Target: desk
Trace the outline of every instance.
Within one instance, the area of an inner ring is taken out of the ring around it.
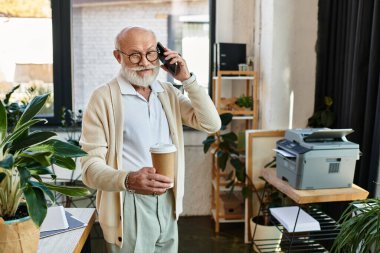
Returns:
[[[90,232],[95,220],[95,208],[65,208],[65,210],[71,213],[75,217],[88,225],[82,228],[73,230],[55,235],[40,239],[39,244],[38,253],[53,252],[67,253],[76,252],[80,252]]]
[[[320,189],[312,190],[297,190],[292,187],[286,182],[277,177],[276,173],[276,169],[272,168],[266,168],[261,171],[261,174],[266,181],[273,186],[286,195],[298,204],[305,204],[314,203],[329,202],[346,201],[363,200],[367,198],[369,192],[365,190],[354,184],[353,184],[351,188]]]

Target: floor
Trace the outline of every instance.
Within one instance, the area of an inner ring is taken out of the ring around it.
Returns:
[[[179,232],[179,253],[245,253],[252,252],[250,244],[244,244],[244,223],[220,223],[220,232],[217,236],[214,231],[215,224],[211,216],[186,216],[180,218],[178,222]],[[102,231],[98,223],[95,223],[90,234],[90,241],[87,241],[82,252],[101,253],[106,253]],[[71,203],[71,207],[94,207],[94,195],[90,198],[80,199],[75,199]]]
[[[217,236],[214,231],[214,223],[210,216],[193,216],[191,217],[181,217],[178,222],[179,228],[179,253],[244,253],[253,252],[248,244],[244,244],[244,223],[225,223],[221,224],[220,232]],[[100,253],[105,252],[104,246],[104,242],[101,230],[97,222],[93,228],[90,235],[91,239],[91,253]],[[81,252],[90,252],[88,249]]]

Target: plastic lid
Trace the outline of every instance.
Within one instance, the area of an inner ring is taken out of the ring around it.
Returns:
[[[165,144],[160,143],[156,144],[150,148],[150,152],[155,153],[171,153],[177,151],[177,150],[174,144]]]

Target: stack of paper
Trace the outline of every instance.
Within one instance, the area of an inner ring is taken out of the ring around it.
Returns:
[[[270,208],[270,211],[273,216],[286,228],[288,232],[298,232],[313,231],[317,231],[321,230],[319,222],[299,207],[297,206],[291,206],[289,207]],[[298,217],[297,216],[298,211],[300,211]],[[294,230],[295,224],[296,226]]]
[[[47,214],[43,222],[40,227],[40,232],[50,231],[55,230],[66,229],[69,227],[63,206],[52,206],[54,207],[49,207],[47,210]]]
[[[82,228],[88,225],[74,217],[61,206],[57,206],[55,207],[48,207],[47,215],[40,228],[40,238],[43,238],[57,234],[67,232],[76,229]]]

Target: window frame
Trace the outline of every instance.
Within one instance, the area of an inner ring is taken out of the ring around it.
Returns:
[[[54,98],[54,116],[50,117],[45,117],[48,121],[47,126],[61,126],[61,116],[62,108],[72,109],[72,63],[71,40],[72,11],[71,10],[72,0],[51,0],[52,16],[53,55],[53,76]]]

